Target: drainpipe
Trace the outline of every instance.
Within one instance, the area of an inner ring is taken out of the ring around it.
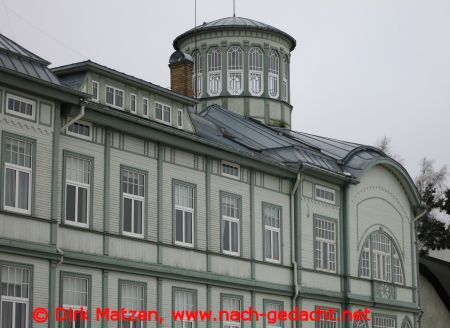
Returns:
[[[298,267],[295,255],[295,234],[294,230],[295,224],[295,215],[294,211],[295,205],[295,194],[298,188],[300,182],[301,174],[297,173],[296,181],[291,192],[290,198],[291,208],[290,214],[291,218],[291,257],[293,268],[293,276],[295,291],[294,295],[292,299],[292,306],[294,309],[298,296],[299,292],[298,277]]]
[[[74,123],[79,120],[83,118],[85,113],[85,107],[87,104],[87,100],[82,98],[81,100],[80,98],[80,105],[81,107],[80,114],[68,122],[60,129],[60,133],[64,133],[68,126],[72,125]]]
[[[420,309],[421,304],[420,295],[420,291],[419,280],[420,274],[419,263],[418,259],[419,253],[417,235],[417,221],[420,219],[427,213],[428,209],[426,207],[423,212],[416,216],[413,220],[414,227],[415,231],[415,242],[416,254],[414,259],[416,268],[417,275],[416,276],[416,285],[417,303]],[[416,320],[420,328],[421,315],[422,317],[423,312],[421,311],[418,316]]]

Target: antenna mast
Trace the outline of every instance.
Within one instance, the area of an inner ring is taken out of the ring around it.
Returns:
[[[236,11],[235,8],[236,10],[235,5],[235,0],[233,0],[233,17],[236,17],[236,13],[235,15]]]

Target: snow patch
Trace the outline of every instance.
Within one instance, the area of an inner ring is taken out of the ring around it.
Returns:
[[[447,229],[450,225],[450,214],[446,213],[446,212],[441,210],[437,208],[433,208],[429,213],[430,216],[438,221],[439,221],[445,224],[445,228]]]

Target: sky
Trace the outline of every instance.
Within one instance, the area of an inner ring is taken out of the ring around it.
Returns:
[[[419,160],[424,157],[435,159],[437,168],[450,163],[450,0],[341,0],[337,1],[313,0],[236,0],[236,15],[254,19],[274,26],[292,35],[298,41],[291,57],[291,102],[294,107],[292,129],[300,131],[370,145],[374,145],[383,135],[391,138],[391,149],[403,158],[405,166],[413,177],[419,172]],[[168,59],[173,51],[172,42],[175,37],[194,26],[194,0],[173,0],[169,1],[135,0],[122,1],[112,0],[0,0],[0,32],[57,66],[88,59],[165,87],[169,87]],[[233,15],[233,0],[197,0],[197,24]]]

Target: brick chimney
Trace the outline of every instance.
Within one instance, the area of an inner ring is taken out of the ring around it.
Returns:
[[[171,56],[169,61],[169,65],[171,78],[171,90],[189,97],[193,97],[193,88],[192,84],[193,68],[194,63],[192,58],[190,55],[177,50]]]

